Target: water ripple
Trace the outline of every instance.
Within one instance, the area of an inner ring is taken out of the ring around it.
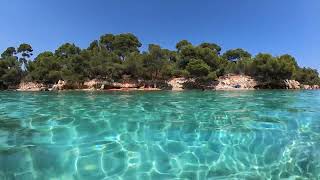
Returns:
[[[0,92],[0,179],[72,179],[76,180],[89,179],[235,179],[320,179],[320,95],[320,91],[262,91],[216,92],[187,91],[189,92],[54,92],[43,93],[5,92]]]

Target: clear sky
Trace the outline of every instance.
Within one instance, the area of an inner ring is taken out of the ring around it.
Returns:
[[[82,48],[86,48],[92,40],[97,39],[104,33],[118,33],[131,32],[138,36],[144,47],[151,43],[156,43],[165,48],[173,49],[179,40],[186,39],[195,44],[206,41],[216,43],[222,46],[223,50],[240,47],[247,50],[254,55],[258,52],[266,52],[278,55],[289,53],[296,57],[299,64],[303,66],[310,66],[320,70],[320,0],[314,0],[49,0],[0,0],[0,49],[1,53],[7,46],[17,46],[23,42],[31,43],[36,53],[46,50],[54,50],[64,42],[73,42]]]

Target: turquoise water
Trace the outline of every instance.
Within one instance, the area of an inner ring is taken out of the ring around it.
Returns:
[[[170,179],[296,179],[320,179],[320,91],[275,91],[210,92],[191,91],[185,92],[42,92],[0,92],[0,179],[19,179],[23,180],[36,179],[42,180],[53,179],[95,179],[157,179],[161,180]]]

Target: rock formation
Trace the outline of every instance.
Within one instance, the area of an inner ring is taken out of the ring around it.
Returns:
[[[105,82],[101,80],[95,79],[91,79],[93,80],[86,81],[84,82],[83,87],[85,89],[104,89],[104,86]]]
[[[187,89],[195,89],[210,90],[210,89],[217,90],[237,90],[260,89],[303,89],[307,90],[320,89],[319,85],[307,85],[301,84],[295,80],[288,80],[269,82],[261,82],[254,79],[253,77],[245,75],[240,75],[228,74],[220,77],[216,80],[207,82],[200,79],[188,78],[174,78],[168,81],[134,80],[130,80],[119,82],[113,82],[96,79],[89,80],[82,83],[72,83],[60,80],[49,89],[50,85],[40,83],[32,82],[24,82],[20,83],[18,88],[14,88],[20,91],[42,91],[51,90],[55,91],[60,90],[74,89],[91,90],[122,90],[126,91],[135,90],[168,90],[179,91]]]
[[[218,83],[215,87],[216,90],[226,90],[247,89],[256,89],[254,88],[258,85],[257,81],[252,78],[252,77],[244,75],[237,75],[227,74],[229,75],[222,76],[217,79]]]
[[[294,80],[290,80],[286,79],[288,80],[284,80],[285,88],[288,89],[300,89],[301,87],[300,88],[300,83],[298,81]]]
[[[315,90],[320,89],[319,85],[303,85],[305,84],[301,85],[301,88],[305,90]]]
[[[188,80],[185,78],[174,78],[168,81],[168,85],[172,87],[172,89],[170,90],[176,91],[180,91],[184,89],[184,82],[185,84]]]
[[[45,85],[41,83],[31,82],[21,82],[19,85],[17,90],[20,91],[44,91],[48,90],[47,86],[45,86]]]
[[[56,90],[62,90],[66,89],[65,86],[66,86],[66,82],[62,80],[59,80],[58,83],[53,85],[51,90],[55,91]]]

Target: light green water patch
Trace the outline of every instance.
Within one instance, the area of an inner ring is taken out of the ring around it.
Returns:
[[[0,92],[0,179],[64,179],[68,180],[97,179],[228,179],[320,179],[320,91],[289,91],[271,90],[269,91],[249,91],[229,92],[197,91],[175,92],[168,91],[154,92]]]

